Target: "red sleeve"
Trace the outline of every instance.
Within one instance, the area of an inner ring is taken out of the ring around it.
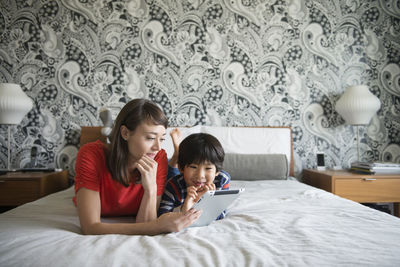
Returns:
[[[166,152],[162,149],[163,150],[160,150],[154,159],[156,160],[158,164],[157,173],[157,195],[159,196],[163,194],[166,181],[167,174],[168,168],[168,161]]]
[[[80,148],[77,155],[75,167],[75,192],[76,192],[83,187],[96,191],[100,191],[100,182],[101,172],[104,168],[105,164],[105,158],[103,146],[102,142],[95,142],[86,144]]]

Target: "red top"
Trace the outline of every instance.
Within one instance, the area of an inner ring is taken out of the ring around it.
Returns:
[[[101,203],[101,216],[108,216],[137,215],[144,191],[141,184],[132,183],[126,188],[120,183],[112,179],[111,175],[106,166],[104,144],[99,140],[95,142],[88,143],[81,147],[77,155],[75,169],[75,193],[82,187],[99,192]],[[157,154],[154,159],[158,164],[156,182],[157,180],[157,196],[162,195],[164,189],[168,167],[168,162],[166,152],[162,149]],[[73,200],[76,205],[75,196]]]

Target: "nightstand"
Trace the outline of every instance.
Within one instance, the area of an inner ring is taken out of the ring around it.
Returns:
[[[305,169],[303,172],[303,179],[306,184],[322,189],[337,195],[357,202],[364,203],[394,202],[394,215],[400,217],[400,175],[396,174],[361,174],[344,170],[329,170],[321,171],[310,169]]]
[[[15,207],[22,204],[33,201],[49,194],[68,188],[68,170],[57,172],[10,172],[0,176],[0,206]]]

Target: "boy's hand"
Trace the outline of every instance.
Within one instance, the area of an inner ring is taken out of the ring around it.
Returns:
[[[206,184],[199,189],[198,192],[203,192],[204,195],[204,192],[209,191],[215,191],[216,189],[216,187],[214,183],[210,183],[212,184]]]
[[[187,186],[187,196],[183,205],[182,206],[181,211],[184,212],[189,211],[187,210],[191,209],[195,202],[199,199],[197,191],[198,190],[197,187],[193,186],[189,186],[188,188]]]
[[[193,207],[194,203],[196,203],[204,193],[208,191],[212,191],[216,190],[215,184],[211,183],[213,184],[206,184],[202,186],[196,186],[198,187],[193,186],[189,186],[187,189],[187,196],[183,205],[181,209],[183,212],[187,211]]]

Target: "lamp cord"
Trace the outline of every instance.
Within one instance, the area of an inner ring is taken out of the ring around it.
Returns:
[[[357,133],[357,157],[359,163],[360,161],[360,157],[359,142],[359,125],[356,125]]]
[[[11,141],[10,143],[11,135],[11,125],[8,125],[8,147],[7,162],[7,170],[10,171],[10,145]]]

